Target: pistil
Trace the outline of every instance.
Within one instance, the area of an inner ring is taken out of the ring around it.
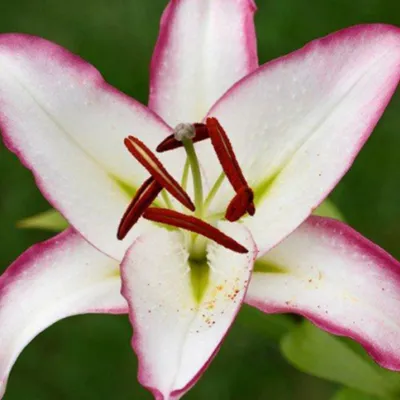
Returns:
[[[183,138],[182,141],[184,147],[186,151],[188,161],[191,169],[193,182],[194,192],[194,200],[196,209],[195,211],[195,215],[200,218],[203,216],[203,190],[201,173],[199,164],[197,156],[192,140],[187,138]]]

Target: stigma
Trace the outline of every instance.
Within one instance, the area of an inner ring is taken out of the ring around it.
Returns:
[[[176,136],[175,132],[179,129],[180,125],[191,125],[190,131],[195,134],[190,138],[194,144],[195,143],[202,141],[209,138],[208,129],[206,125],[202,123],[195,123],[193,124],[180,124],[175,127],[174,132],[166,138],[157,146],[156,151],[160,153],[178,148],[183,147],[182,137],[178,133],[179,140]]]
[[[179,123],[175,128],[173,132],[173,135],[176,140],[181,142],[186,139],[187,140],[192,140],[195,136],[196,135],[195,128],[192,124],[186,123]]]

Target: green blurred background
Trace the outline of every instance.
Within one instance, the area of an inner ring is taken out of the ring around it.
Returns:
[[[41,36],[56,42],[78,54],[96,66],[110,83],[146,104],[148,93],[148,66],[158,31],[159,18],[167,0],[0,0],[0,32],[23,32]],[[136,359],[130,348],[131,329],[125,316],[81,316],[59,322],[35,339],[22,354],[12,371],[5,399],[41,399],[151,399],[150,395],[136,381]],[[286,318],[269,317],[244,309],[214,362],[194,389],[187,395],[187,399],[311,399],[331,399],[340,385],[299,372],[284,359],[279,350],[279,339],[294,322]],[[374,134],[360,154],[353,167],[335,190],[331,197],[351,225],[392,253],[396,258],[400,259],[400,97],[398,93],[391,103]],[[318,37],[353,24],[369,22],[382,22],[400,25],[400,2],[396,0],[259,0],[256,22],[261,63],[289,52]],[[30,172],[24,169],[15,157],[0,144],[0,271],[32,244],[50,236],[48,232],[16,229],[16,221],[50,208],[36,188]],[[373,399],[353,393],[352,397],[339,396],[335,398]],[[330,357],[321,353],[319,358]]]

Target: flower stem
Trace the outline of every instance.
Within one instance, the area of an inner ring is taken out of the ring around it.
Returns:
[[[194,191],[194,201],[196,209],[195,212],[196,217],[202,218],[203,214],[203,191],[201,174],[198,160],[196,152],[194,148],[192,140],[188,139],[183,139],[182,142],[186,151],[189,162],[191,169],[193,181]]]

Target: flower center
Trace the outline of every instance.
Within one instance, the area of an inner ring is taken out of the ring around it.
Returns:
[[[206,262],[206,247],[209,239],[233,251],[240,253],[248,253],[247,249],[232,238],[226,235],[204,219],[209,206],[219,189],[226,176],[235,191],[235,195],[228,206],[225,215],[225,219],[231,222],[237,221],[246,214],[254,215],[255,211],[253,200],[254,196],[252,191],[243,175],[228,137],[216,118],[208,118],[205,124],[201,123],[190,124],[184,123],[177,125],[172,135],[168,136],[157,148],[158,153],[184,147],[187,155],[187,160],[183,171],[182,186],[171,176],[159,160],[144,143],[132,136],[125,139],[125,145],[132,155],[147,169],[151,176],[143,184],[136,193],[123,216],[118,229],[117,238],[122,240],[133,226],[141,217],[154,222],[183,230],[189,234],[190,242],[189,246],[190,262],[197,265]],[[223,170],[206,199],[204,201],[201,172],[194,144],[205,139],[210,139]],[[176,211],[169,198],[169,194],[195,214],[190,215]],[[193,179],[194,195],[194,205],[186,191],[189,168]],[[161,192],[168,208],[150,207]]]

